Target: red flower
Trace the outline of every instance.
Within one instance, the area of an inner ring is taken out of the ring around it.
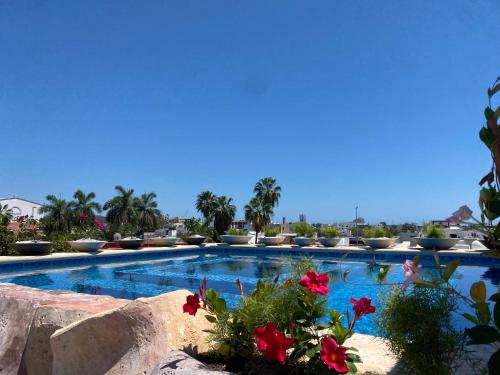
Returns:
[[[92,224],[96,227],[101,230],[104,230],[104,224],[100,221],[98,219],[95,218],[92,220]]]
[[[327,285],[329,278],[328,274],[318,274],[317,272],[310,270],[300,279],[300,285],[304,287],[313,293],[317,293],[323,295],[329,294],[329,289]]]
[[[190,295],[186,297],[186,304],[183,305],[183,312],[195,316],[197,311],[200,307],[200,301],[198,293],[193,294],[195,295]]]
[[[240,280],[241,279],[237,278],[236,283],[237,287],[239,291],[240,295],[241,295],[245,294],[243,292],[243,285]]]
[[[199,295],[201,296],[202,300],[205,300],[207,282],[206,275],[203,279],[203,281],[199,288]]]
[[[257,340],[257,349],[265,354],[266,360],[271,361],[276,360],[282,364],[284,364],[286,359],[286,350],[293,346],[294,340],[293,338],[287,338],[283,332],[277,330],[276,326],[272,323],[268,322],[265,327],[261,327],[257,328],[254,334]]]
[[[88,215],[83,212],[80,212],[79,217],[80,222],[85,223],[87,222],[88,216]]]
[[[338,345],[333,337],[329,336],[321,339],[321,344],[322,348],[320,352],[320,357],[323,362],[331,369],[333,369],[339,373],[347,373],[348,369],[346,362],[347,357],[346,352],[347,348]]]
[[[350,303],[354,305],[353,309],[355,313],[355,319],[357,319],[365,315],[373,313],[376,311],[375,307],[371,305],[371,299],[366,297],[363,297],[358,300],[356,300],[352,298],[350,299]]]

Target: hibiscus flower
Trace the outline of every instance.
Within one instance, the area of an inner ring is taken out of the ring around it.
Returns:
[[[195,316],[197,311],[200,307],[200,299],[198,293],[193,294],[195,295],[190,295],[186,297],[186,302],[183,306],[183,312]]]
[[[366,297],[363,297],[358,300],[356,300],[353,298],[350,299],[350,303],[354,305],[353,309],[355,313],[355,319],[358,319],[364,315],[370,314],[375,312],[376,311],[375,307],[371,305],[371,299]]]
[[[403,289],[406,289],[410,283],[411,282],[415,281],[418,277],[415,275],[422,273],[421,269],[416,266],[413,261],[409,260],[406,260],[402,267],[404,271],[405,281],[403,285]]]
[[[320,358],[329,368],[334,370],[339,373],[344,373],[348,372],[348,368],[346,362],[347,357],[346,352],[347,348],[338,345],[333,337],[329,336],[321,339],[321,345]]]
[[[300,285],[307,289],[311,292],[317,294],[325,295],[329,293],[329,289],[327,285],[329,278],[328,274],[318,274],[317,272],[310,270],[300,279]]]
[[[254,334],[257,340],[257,349],[265,354],[265,356],[268,361],[272,361],[276,360],[282,364],[284,364],[286,359],[286,350],[292,347],[294,342],[293,338],[287,338],[283,332],[279,331],[273,323],[269,322],[265,325],[267,326],[257,328]]]

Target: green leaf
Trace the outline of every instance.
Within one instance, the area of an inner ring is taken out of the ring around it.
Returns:
[[[493,312],[494,322],[497,328],[500,329],[500,303],[497,301],[495,304]]]
[[[418,266],[420,262],[420,255],[417,255],[413,258],[413,262],[415,266]]]
[[[500,349],[499,349],[491,356],[488,362],[488,369],[490,374],[500,374]]]
[[[304,354],[310,358],[314,357],[321,349],[321,345],[317,345],[309,349]]]
[[[463,314],[462,315],[462,316],[471,322],[477,325],[478,324],[480,324],[479,319],[478,321],[477,317],[470,315],[472,314],[465,313]]]
[[[356,363],[362,363],[361,357],[358,355],[353,353],[349,353],[348,352],[347,357],[351,362]]]
[[[480,302],[475,304],[477,315],[478,318],[481,323],[485,325],[489,324],[489,323],[491,319],[491,315],[488,304],[483,302]]]
[[[357,372],[357,368],[355,364],[354,363],[350,361],[346,361],[346,364],[348,368],[350,373],[354,373],[353,374]]]
[[[468,345],[485,344],[490,344],[496,341],[500,340],[500,335],[498,331],[494,328],[490,326],[484,325],[478,325],[471,328],[468,332],[469,340]]]
[[[216,323],[217,322],[217,318],[215,316],[209,315],[205,315],[205,317],[207,320],[208,321],[212,323]]]
[[[500,301],[500,293],[496,293],[492,295],[489,298],[490,301]]]
[[[452,261],[447,264],[444,273],[443,271],[442,279],[446,282],[447,282],[460,264],[460,260],[458,259]]]
[[[488,89],[488,95],[490,99],[493,95],[495,95],[499,90],[500,92],[500,84],[498,84],[493,87]]]
[[[377,279],[379,283],[380,283],[384,282],[389,271],[391,267],[390,265],[382,265],[379,270]]]
[[[470,295],[473,300],[478,303],[479,302],[485,302],[486,298],[486,287],[483,281],[478,281],[480,282],[473,283],[470,288]]]

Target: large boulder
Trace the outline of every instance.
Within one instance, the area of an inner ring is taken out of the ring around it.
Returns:
[[[201,375],[230,375],[233,374],[229,372],[212,370],[202,363],[188,355],[188,354],[182,351],[172,351],[163,359],[153,371],[150,375],[194,375],[192,374]]]

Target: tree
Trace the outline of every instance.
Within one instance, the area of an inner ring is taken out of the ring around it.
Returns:
[[[43,205],[40,209],[40,213],[46,214],[42,221],[44,229],[47,233],[56,232],[70,232],[72,223],[74,220],[74,214],[70,204],[66,200],[60,199],[53,195],[47,195],[46,199],[49,203]]]
[[[254,192],[256,193],[256,197],[262,198],[265,203],[270,204],[272,208],[276,207],[278,205],[281,194],[281,187],[277,185],[276,186],[277,180],[271,177],[267,177],[262,179],[257,182],[254,188]]]
[[[83,214],[87,216],[87,221],[91,222],[94,217],[96,212],[98,213],[102,212],[102,208],[100,204],[94,201],[96,196],[94,192],[88,193],[90,194],[86,194],[81,190],[77,190],[73,196],[75,200],[70,203],[71,206],[76,214],[77,219],[79,214]]]
[[[215,198],[214,223],[214,227],[218,234],[224,234],[229,228],[231,224],[234,219],[236,212],[236,206],[232,204],[232,199],[225,196],[220,196]]]
[[[13,213],[12,209],[9,209],[7,204],[3,205],[0,204],[0,225],[4,225],[5,226],[9,224],[13,217]]]
[[[103,207],[107,211],[106,218],[109,223],[120,225],[126,222],[132,224],[136,222],[136,212],[134,202],[134,189],[127,190],[120,185],[114,187],[118,194],[106,202]]]
[[[271,216],[274,214],[272,204],[264,200],[263,196],[257,196],[252,198],[248,204],[244,206],[245,215],[245,219],[253,224],[254,228],[256,232],[255,238],[255,242],[257,242],[258,233],[266,226],[270,224],[271,220]]]
[[[206,222],[210,222],[213,218],[215,209],[217,204],[216,199],[218,198],[212,192],[208,191],[204,191],[199,193],[197,197],[195,206],[197,211],[201,213],[204,217]]]
[[[157,229],[158,225],[162,216],[161,212],[157,207],[156,197],[157,197],[156,193],[152,192],[143,194],[139,197],[134,199],[134,207],[137,223],[142,236],[146,230],[153,230]]]

